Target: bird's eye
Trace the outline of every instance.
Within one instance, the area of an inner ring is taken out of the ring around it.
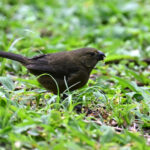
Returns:
[[[93,52],[87,53],[91,56],[94,56],[96,54]]]

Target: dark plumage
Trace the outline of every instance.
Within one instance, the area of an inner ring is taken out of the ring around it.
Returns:
[[[2,51],[0,51],[0,57],[3,57],[17,61],[24,65],[31,73],[37,76],[39,76],[38,81],[47,89],[55,94],[58,94],[56,83],[56,81],[59,89],[59,93],[60,93],[64,92],[67,88],[68,86],[70,91],[80,88],[86,84],[89,78],[90,73],[99,60],[103,60],[105,56],[103,53],[94,48],[82,48],[76,50],[47,54],[40,55],[32,58],[27,58],[23,56],[16,54],[11,53]],[[45,75],[40,75],[43,74],[46,73]]]

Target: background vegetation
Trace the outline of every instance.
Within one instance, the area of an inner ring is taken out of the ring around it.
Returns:
[[[70,50],[82,47],[94,47],[104,52],[107,56],[104,62],[99,63],[92,73],[91,78],[85,87],[69,94],[68,98],[63,101],[58,97],[48,92],[37,83],[35,77],[27,72],[27,70],[18,63],[13,61],[0,58],[0,80],[1,84],[0,89],[0,149],[23,149],[44,150],[48,149],[59,150],[91,150],[95,149],[108,150],[148,150],[150,142],[150,65],[141,60],[150,57],[150,0],[77,0],[79,1],[70,0],[0,0],[0,50],[18,53],[28,57],[32,57],[41,53],[49,53]],[[74,106],[80,103],[84,105],[81,113],[75,112]]]

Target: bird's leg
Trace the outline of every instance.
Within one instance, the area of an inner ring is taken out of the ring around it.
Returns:
[[[63,101],[68,97],[68,95],[64,93],[63,93],[61,97]]]
[[[83,108],[82,104],[77,104],[74,108],[74,109],[78,114],[82,112],[82,106]]]
[[[74,108],[74,109],[77,113],[81,113],[82,111],[82,104],[77,104]],[[68,95],[65,93],[64,92],[61,96],[61,100],[64,101],[67,97],[68,99]]]

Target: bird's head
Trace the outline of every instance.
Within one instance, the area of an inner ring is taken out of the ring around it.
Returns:
[[[98,61],[104,60],[105,56],[105,54],[98,50],[94,48],[83,48],[76,50],[77,57],[80,59],[78,59],[81,63],[81,64],[85,66],[86,68],[93,69],[95,65],[96,65]]]

